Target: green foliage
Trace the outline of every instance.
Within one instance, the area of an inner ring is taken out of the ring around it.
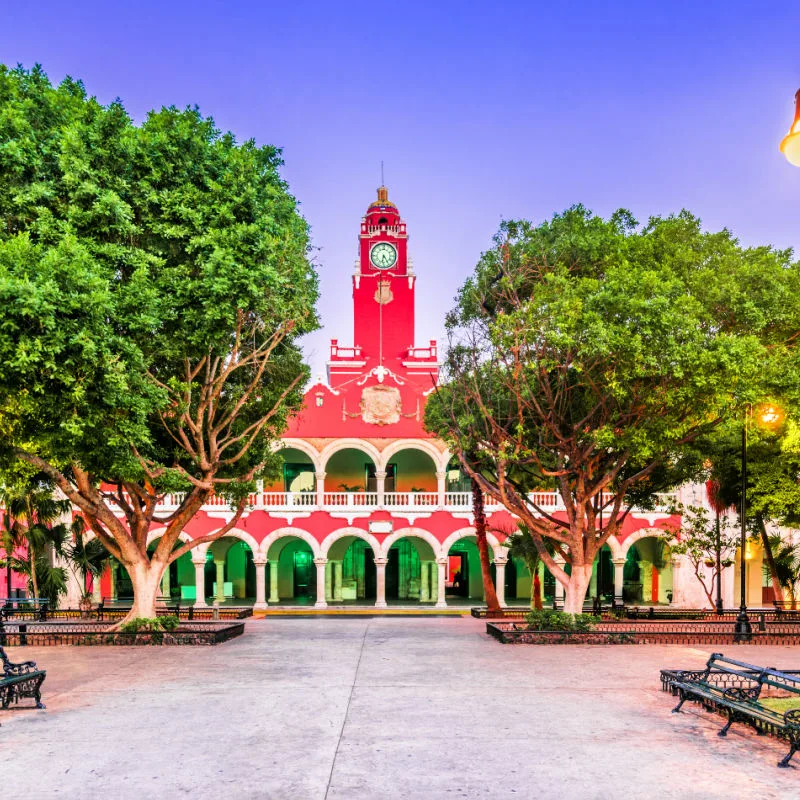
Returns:
[[[76,532],[83,529],[82,521],[74,521],[68,525],[58,520],[71,513],[71,503],[55,498],[52,482],[43,474],[22,469],[9,471],[0,477],[0,505],[2,509],[2,538],[5,557],[0,564],[4,568],[10,564],[13,570],[27,577],[29,595],[49,599],[51,608],[58,608],[59,599],[67,592],[67,573],[65,568],[51,564],[51,552],[69,559],[68,542]]]
[[[602,621],[600,617],[584,614],[574,614],[546,609],[529,612],[525,617],[528,630],[551,630],[585,632],[592,630],[596,624]]]
[[[299,405],[304,368],[296,337],[316,327],[317,278],[308,260],[308,229],[279,174],[280,150],[249,141],[239,144],[195,108],[155,110],[137,127],[118,101],[103,107],[71,78],[54,88],[40,68],[30,71],[0,67],[0,302],[3,308],[0,350],[0,456],[9,462],[19,447],[66,471],[72,461],[106,482],[143,481],[142,461],[154,465],[151,480],[161,492],[188,488],[183,474],[199,475],[202,461],[183,446],[178,418],[184,407],[198,408],[202,375],[187,375],[186,366],[204,357],[224,359],[230,354],[237,326],[247,336],[244,346],[259,347],[283,330],[262,375],[243,369],[227,381],[219,400],[221,421],[237,404],[254,378],[258,386],[229,424],[231,439],[278,406],[247,452],[221,465],[217,475],[235,479],[262,462],[274,470],[269,442],[282,431],[288,413]],[[247,492],[234,481],[227,489],[233,497]]]
[[[784,541],[780,535],[770,536],[769,541],[772,551],[777,580],[781,587],[786,590],[793,605],[795,604],[797,597],[797,588],[800,581],[800,544],[793,543]],[[762,569],[766,577],[771,577],[770,563],[764,562]]]
[[[119,631],[125,633],[154,632],[169,632],[175,630],[179,624],[179,619],[173,615],[153,618],[140,617],[132,619],[120,626]]]
[[[498,498],[530,527],[533,537],[559,542],[564,559],[574,565],[589,565],[632,504],[652,505],[655,493],[668,490],[699,473],[704,455],[694,443],[729,418],[741,418],[744,408],[767,397],[797,397],[800,378],[795,341],[800,325],[800,270],[788,251],[742,247],[729,231],[706,232],[689,212],[653,218],[640,227],[624,209],[604,220],[578,205],[538,225],[525,221],[506,221],[460,292],[446,323],[451,337],[440,389],[428,400],[425,418],[427,429],[446,440],[464,465],[481,480],[483,489]],[[557,488],[566,506],[566,521],[554,517],[528,497],[529,491]],[[599,503],[600,492],[609,492],[612,499]]]

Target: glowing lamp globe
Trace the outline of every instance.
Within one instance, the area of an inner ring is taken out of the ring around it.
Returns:
[[[780,149],[790,163],[795,166],[800,166],[800,90],[795,94],[796,104],[796,110],[794,120],[789,132],[783,139],[780,144]]]

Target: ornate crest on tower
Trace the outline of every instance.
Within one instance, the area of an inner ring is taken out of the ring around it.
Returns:
[[[386,280],[378,280],[377,289],[374,296],[376,302],[381,305],[385,305],[391,302],[394,298],[391,289],[390,281]]]
[[[401,399],[399,389],[382,385],[367,387],[363,390],[361,404],[362,418],[365,423],[383,425],[396,423],[400,420],[401,406]]]

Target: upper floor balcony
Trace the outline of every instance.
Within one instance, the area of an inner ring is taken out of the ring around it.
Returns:
[[[472,513],[472,493],[468,491],[324,491],[273,491],[260,489],[250,495],[248,504],[251,509],[287,513],[301,513],[315,511],[339,512],[357,516],[379,511],[386,511],[393,513],[421,515],[437,511]],[[565,511],[565,506],[559,493],[552,491],[541,491],[529,494],[531,504],[547,512]],[[668,515],[677,500],[673,493],[658,494],[658,500],[652,513]],[[203,510],[228,510],[228,504],[223,497],[213,497]],[[173,494],[165,497],[160,507],[164,510],[176,508],[181,500],[181,495]],[[494,499],[487,496],[485,500],[487,514],[503,510],[503,506]],[[612,496],[606,495],[603,500],[608,503]]]

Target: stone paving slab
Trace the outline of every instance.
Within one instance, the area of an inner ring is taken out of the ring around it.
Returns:
[[[800,796],[800,761],[787,771],[774,766],[786,751],[783,743],[735,725],[726,739],[716,737],[723,720],[688,704],[686,713],[671,715],[673,699],[660,691],[659,668],[701,666],[710,648],[674,646],[502,646],[485,635],[485,622],[469,618],[269,619],[247,621],[245,636],[214,648],[14,648],[12,660],[36,659],[48,672],[44,696],[48,711],[0,711],[0,776],[4,796],[122,800],[141,798],[320,800],[479,798],[726,798],[787,798]],[[742,647],[731,650],[741,659],[800,669],[797,648]]]

